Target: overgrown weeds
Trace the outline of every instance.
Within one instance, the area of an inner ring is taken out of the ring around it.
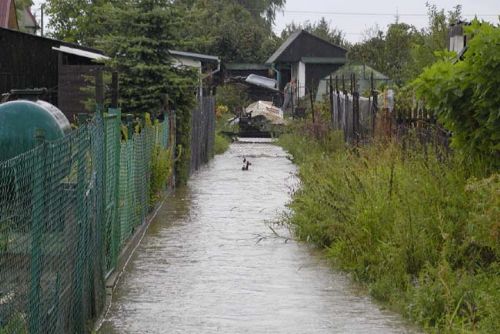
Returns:
[[[151,206],[155,204],[161,197],[162,193],[165,189],[167,185],[167,182],[171,176],[173,171],[172,154],[172,150],[163,148],[158,143],[153,149],[151,167],[151,175],[150,198],[150,202]]]
[[[291,132],[282,136],[280,142],[293,156],[300,169],[301,188],[296,192],[290,205],[293,213],[288,220],[299,237],[326,249],[329,256],[338,267],[351,273],[358,280],[366,283],[374,297],[392,306],[430,332],[450,333],[465,332],[500,333],[500,174],[494,174],[482,179],[470,177],[472,172],[456,161],[452,154],[445,158],[437,152],[414,145],[412,150],[404,149],[394,142],[379,143],[354,149],[344,146],[341,134],[331,133],[319,138],[302,126],[296,125]]]

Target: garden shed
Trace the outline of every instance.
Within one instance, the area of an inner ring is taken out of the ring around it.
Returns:
[[[281,91],[290,80],[296,80],[299,98],[305,96],[306,93],[313,88],[316,90],[318,84],[325,76],[339,68],[347,62],[347,50],[320,38],[304,30],[299,30],[290,35],[288,39],[276,50],[266,62],[276,73],[276,77]]]
[[[88,85],[85,77],[93,75],[95,70],[104,66],[98,62],[106,58],[100,50],[93,49],[74,44],[4,28],[0,28],[0,82],[0,94],[7,93],[14,89],[46,88],[48,92],[43,99],[55,105],[62,110],[68,119],[72,122],[77,114],[86,112],[83,102],[90,96],[82,89]]]

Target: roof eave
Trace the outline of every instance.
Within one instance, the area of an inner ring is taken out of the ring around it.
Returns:
[[[201,61],[207,63],[213,63],[217,64],[220,63],[220,58],[216,56],[202,54],[196,53],[188,52],[173,50],[169,50],[170,55],[174,56],[181,57],[189,58]]]

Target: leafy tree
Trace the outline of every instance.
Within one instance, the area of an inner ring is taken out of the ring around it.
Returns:
[[[411,52],[412,54],[413,63],[408,69],[408,73],[411,78],[414,78],[420,74],[425,67],[429,66],[438,60],[435,54],[438,51],[446,50],[448,46],[448,33],[450,25],[460,21],[461,17],[461,6],[458,5],[446,15],[443,9],[438,10],[436,5],[426,4],[428,13],[429,23],[428,27],[422,30],[420,38],[413,44]]]
[[[225,62],[262,62],[272,53],[277,46],[277,42],[271,28],[271,23],[277,8],[281,8],[285,1],[251,1],[217,0],[208,1],[202,0],[177,0],[174,5],[181,10],[180,15],[185,21],[181,32],[181,40],[185,42],[183,48],[191,51],[219,55]]]
[[[500,28],[484,22],[475,21],[467,30],[468,35],[474,37],[469,41],[468,50],[465,54],[463,61],[456,61],[456,57],[450,57],[450,53],[444,53],[443,58],[423,72],[413,84],[419,97],[425,100],[426,104],[434,110],[440,121],[453,133],[452,140],[455,147],[464,153],[464,157],[468,157],[473,161],[478,159],[484,161],[487,166],[494,169],[500,168],[500,96],[498,89],[500,85]]]
[[[412,45],[419,35],[418,31],[414,26],[403,23],[396,22],[396,23],[390,25],[387,32],[385,43],[386,65],[385,71],[387,75],[395,81],[396,83],[401,84],[408,79],[408,67],[412,64],[413,60],[411,52]]]
[[[399,85],[412,80],[421,73],[423,69],[436,61],[435,52],[446,50],[448,41],[448,26],[460,20],[461,14],[461,6],[457,6],[446,14],[444,10],[438,10],[436,5],[426,3],[429,20],[428,27],[419,31],[413,26],[397,20],[388,26],[386,34],[378,26],[370,30],[363,42],[355,44],[350,48],[349,57],[350,61],[365,63],[386,74]]]
[[[377,26],[376,26],[366,32],[365,40],[361,43],[353,44],[349,50],[348,57],[350,61],[369,65],[377,70],[382,72],[385,74],[387,71],[387,67],[386,58],[387,60],[385,41],[385,33]]]
[[[312,23],[308,21],[302,24],[297,24],[293,22],[287,25],[281,33],[281,41],[284,42],[290,35],[296,31],[300,30],[304,30],[309,32],[315,35],[336,45],[347,48],[349,47],[349,43],[345,38],[345,34],[339,29],[331,27],[331,22],[328,22],[323,16],[318,22]]]
[[[287,0],[213,0],[209,1],[205,0],[176,0],[175,3],[179,4],[183,4],[188,7],[192,7],[198,4],[202,3],[206,5],[210,3],[217,3],[221,5],[238,5],[250,13],[255,19],[261,19],[263,15],[269,27],[274,23],[277,11],[282,10]]]
[[[33,5],[33,1],[31,0],[15,0],[15,3],[16,7],[18,10],[27,8]]]
[[[46,12],[49,17],[48,25],[50,29],[49,35],[54,38],[70,42],[79,43],[88,46],[94,46],[97,37],[107,33],[103,28],[107,19],[103,13],[108,11],[114,7],[126,7],[133,0],[47,0],[46,5]]]

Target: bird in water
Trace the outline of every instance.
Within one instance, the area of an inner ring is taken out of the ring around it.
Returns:
[[[244,157],[243,163],[242,170],[246,171],[249,170],[249,166],[251,165],[251,162],[245,158]]]

